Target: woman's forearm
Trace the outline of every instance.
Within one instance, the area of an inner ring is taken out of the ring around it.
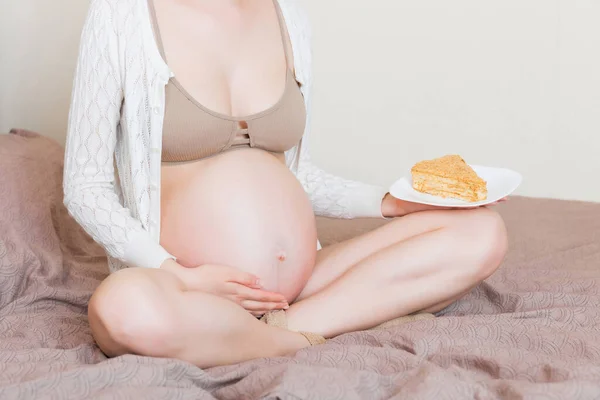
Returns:
[[[345,219],[366,217],[375,218],[382,218],[381,209],[382,200],[388,190],[382,187],[344,178],[327,172],[313,164],[305,152],[299,167],[297,176],[309,197],[316,215],[328,217]],[[303,152],[308,151],[303,148]]]

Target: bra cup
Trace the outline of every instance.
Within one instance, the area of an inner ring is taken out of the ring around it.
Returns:
[[[304,133],[306,122],[306,116],[304,100],[298,88],[290,88],[286,98],[279,109],[270,114],[257,119],[248,121],[251,140],[254,147],[263,149],[272,152],[284,152],[292,148],[299,143]]]
[[[298,144],[304,133],[306,122],[306,110],[303,95],[288,64],[289,57],[287,47],[284,40],[282,40],[284,54],[286,58],[286,84],[283,94],[275,105],[264,111],[242,118],[231,117],[210,110],[195,100],[189,92],[173,77],[165,87],[165,112],[163,126],[161,162],[175,162],[199,160],[233,148],[248,146],[266,150],[273,153],[283,153]],[[153,0],[148,0],[148,5],[152,20],[152,29],[161,55],[167,64]],[[276,11],[282,39],[285,37],[285,20],[277,0],[272,0]]]
[[[162,162],[177,162],[194,160],[209,157],[223,150],[228,146],[230,139],[237,129],[237,122],[215,117],[199,109],[178,90],[173,84],[169,83],[166,88],[166,95],[165,114],[163,126]]]

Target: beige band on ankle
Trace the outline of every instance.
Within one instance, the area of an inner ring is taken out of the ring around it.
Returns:
[[[285,329],[288,329],[287,324],[287,320],[286,316],[285,311],[281,310],[274,311],[270,311],[264,314],[260,320],[264,322],[268,325],[277,327]]]
[[[260,320],[268,325],[284,329],[288,329],[287,322],[287,318],[284,310],[277,310],[268,312],[261,317]],[[323,344],[327,341],[323,336],[313,333],[300,331],[299,333],[303,335],[308,341],[312,345],[316,345]]]
[[[318,345],[326,343],[326,339],[322,336],[314,333],[299,331],[298,333],[302,334],[308,341],[311,345]]]

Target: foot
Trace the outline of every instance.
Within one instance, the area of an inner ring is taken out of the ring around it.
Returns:
[[[317,334],[309,332],[295,332],[288,330],[287,323],[287,319],[286,314],[284,310],[278,310],[266,313],[260,320],[270,326],[283,329],[288,332],[292,333],[297,337],[301,337],[304,344],[301,348],[310,346],[315,345],[322,344],[326,342],[325,338]],[[300,348],[297,348],[296,351],[300,349]]]

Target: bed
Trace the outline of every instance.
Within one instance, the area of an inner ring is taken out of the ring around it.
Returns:
[[[506,220],[510,235],[510,252],[498,272],[460,301],[440,313],[436,319],[417,321],[397,328],[344,334],[320,346],[304,349],[294,357],[256,360],[238,365],[202,370],[182,361],[131,356],[107,359],[94,344],[86,317],[86,304],[94,289],[108,273],[104,252],[71,218],[62,204],[62,146],[53,140],[32,132],[17,130],[0,137],[0,399],[256,399],[580,399],[600,399],[600,204],[516,197],[498,208]],[[324,245],[349,238],[385,223],[379,220],[318,220],[319,234]]]

